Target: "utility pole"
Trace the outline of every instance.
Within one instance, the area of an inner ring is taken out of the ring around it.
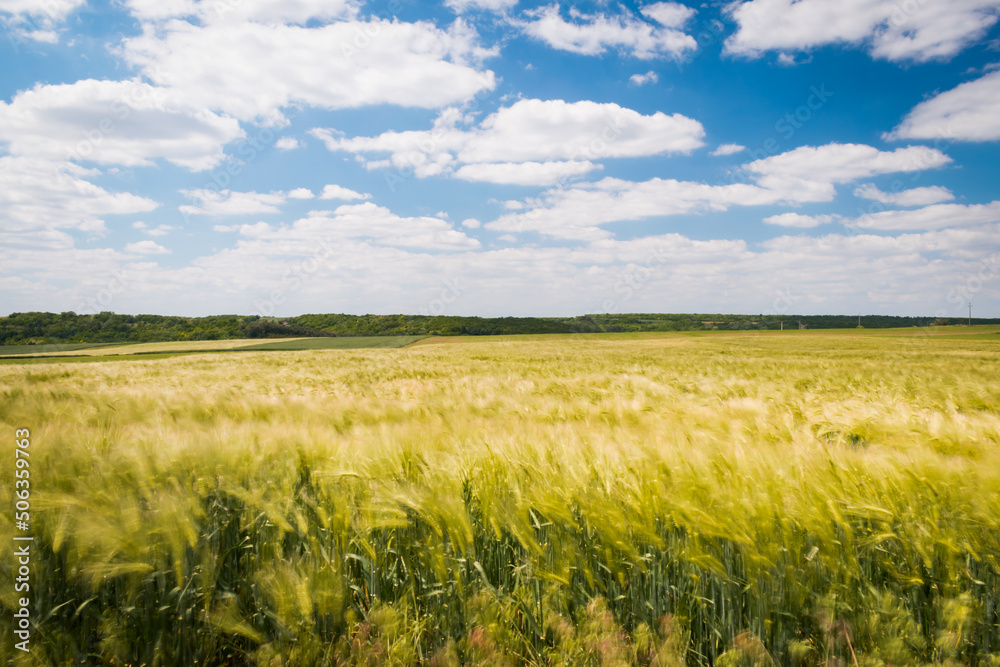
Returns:
[[[969,313],[969,317],[968,322],[970,327],[972,324],[972,306],[971,302],[968,302]]]

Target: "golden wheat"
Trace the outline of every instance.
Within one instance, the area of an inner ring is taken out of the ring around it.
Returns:
[[[665,665],[692,664],[1000,664],[1000,347],[993,340],[849,335],[589,338],[420,345],[397,350],[247,352],[112,363],[0,365],[0,419],[8,430],[31,428],[33,521],[38,551],[31,593],[38,633],[32,656],[14,656],[9,626],[0,629],[5,659],[51,664],[466,664]],[[0,514],[0,605],[13,610],[13,522],[9,512]]]

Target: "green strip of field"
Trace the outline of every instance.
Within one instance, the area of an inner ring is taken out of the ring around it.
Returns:
[[[828,337],[849,338],[894,337],[917,338],[952,338],[964,340],[1000,340],[1000,327],[993,325],[977,325],[973,326],[912,327],[892,329],[841,329],[731,330],[708,330],[665,332],[614,332],[592,333],[522,334],[471,336],[433,336],[419,341],[418,346],[426,345],[486,342],[535,342],[565,340],[589,341],[624,341],[628,340],[647,341],[667,339],[751,337]]]
[[[117,354],[82,356],[24,356],[0,357],[0,366],[7,365],[58,364],[104,362],[124,362],[147,361],[166,359],[193,354],[193,351],[185,352],[156,352],[133,354]],[[217,352],[227,352],[231,350],[221,350]]]
[[[650,341],[663,339],[749,337],[825,337],[848,338],[895,337],[1000,341],[1000,327],[993,325],[979,325],[974,327],[959,326],[888,329],[766,330],[722,330],[712,331],[527,334],[468,336],[388,336],[326,337],[264,340],[184,341],[130,344],[85,344],[0,346],[0,363],[38,363],[106,359],[110,357],[132,359],[149,359],[180,354],[244,351],[283,351],[382,348],[399,348],[415,344],[422,346],[461,343],[534,342],[565,340],[584,341]]]
[[[264,343],[242,347],[241,350],[265,351],[298,350],[320,350],[374,348],[397,348],[406,346],[425,338],[425,336],[386,336],[382,337],[331,337],[309,338],[290,340],[275,340]]]
[[[152,360],[196,353],[221,353],[239,351],[278,351],[399,348],[421,340],[425,336],[387,336],[383,337],[334,337],[281,339],[247,345],[244,341],[217,341],[219,347],[206,347],[207,341],[178,342],[127,346],[115,344],[104,350],[96,350],[77,355],[64,354],[74,348],[70,346],[9,346],[20,348],[31,348],[26,352],[14,352],[11,356],[4,355],[6,348],[0,348],[0,364],[54,363],[119,360]],[[58,348],[44,355],[44,347]]]
[[[0,356],[19,355],[35,355],[74,351],[93,348],[121,345],[118,343],[72,343],[70,344],[53,344],[31,345],[6,345],[0,346]]]

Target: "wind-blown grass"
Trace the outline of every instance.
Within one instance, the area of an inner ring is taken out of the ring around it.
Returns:
[[[31,427],[33,524],[36,538],[31,610],[37,623],[32,657],[14,656],[9,624],[0,625],[1,658],[48,664],[366,664],[763,665],[1000,664],[1000,346],[988,340],[866,337],[855,335],[503,342],[380,350],[199,355],[123,364],[1,366],[0,419],[8,430]],[[0,512],[0,605],[13,609],[11,517]]]
[[[403,347],[425,338],[425,336],[364,336],[354,337],[346,336],[344,337],[332,337],[302,338],[290,340],[274,340],[244,347],[248,350],[309,350],[332,349],[389,348]]]
[[[113,346],[118,346],[114,343],[61,343],[59,344],[23,345],[0,345],[0,357],[19,355],[32,355],[74,352],[82,350]]]

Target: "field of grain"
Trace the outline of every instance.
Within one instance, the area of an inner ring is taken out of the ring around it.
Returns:
[[[185,352],[223,351],[261,344],[261,339],[233,339],[227,340],[178,341],[146,343],[131,343],[90,345],[46,345],[30,346],[26,345],[10,346],[0,346],[0,356],[23,355],[39,355],[60,357],[81,356],[103,356]],[[307,340],[311,339],[283,339],[290,341]]]
[[[32,654],[15,652],[10,623],[0,625],[0,660],[23,664],[236,665],[819,665],[865,667],[919,664],[1000,666],[1000,336],[869,335],[853,332],[799,335],[565,337],[444,344],[435,339],[398,349],[218,353],[112,363],[0,365],[0,420],[12,451],[15,428],[31,429]],[[0,512],[0,600],[6,619],[15,607],[13,511]],[[13,489],[13,452],[2,485]]]
[[[359,336],[357,337],[330,337],[287,339],[275,339],[246,346],[243,350],[263,350],[280,351],[303,350],[338,350],[368,348],[397,348],[412,344],[424,338],[423,336]]]
[[[52,358],[61,360],[86,361],[94,357],[129,357],[139,355],[153,355],[161,357],[181,354],[255,350],[270,351],[325,350],[402,347],[421,340],[423,336],[358,336],[354,337],[319,337],[268,339],[244,339],[160,342],[153,343],[109,344],[22,345],[0,346],[0,363],[13,362],[47,363]]]

